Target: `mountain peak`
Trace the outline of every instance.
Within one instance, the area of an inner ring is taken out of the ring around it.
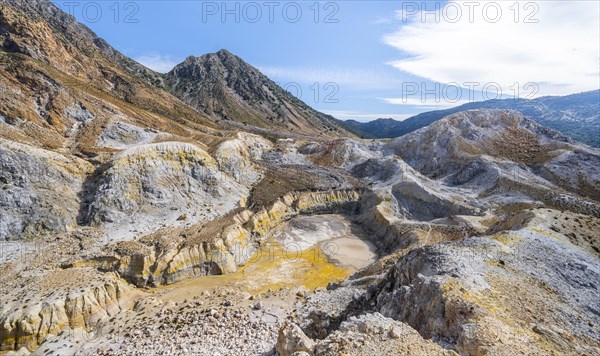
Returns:
[[[230,52],[226,49],[222,49],[218,51],[217,50],[216,54],[221,57],[231,57],[240,58],[234,55],[234,54]]]
[[[280,87],[257,69],[229,51],[222,49],[217,52],[203,55],[199,57],[190,56],[183,62],[174,67],[167,75],[167,83],[172,93],[193,107],[206,113],[217,120],[225,120],[232,125],[250,125],[262,130],[276,130],[291,133],[331,137],[352,135],[343,129],[330,117],[313,109]]]
[[[209,58],[214,57],[225,58],[229,57],[234,58],[238,58],[239,60],[239,57],[237,56],[225,49],[220,49],[219,51],[207,53],[201,55],[195,56],[197,55],[190,55],[185,59],[188,60],[196,60],[204,58]]]

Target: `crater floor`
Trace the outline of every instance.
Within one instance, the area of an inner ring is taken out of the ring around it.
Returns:
[[[205,291],[213,292],[223,286],[253,295],[259,294],[285,287],[291,288],[301,286],[310,290],[343,280],[358,270],[363,268],[376,261],[378,257],[375,246],[367,238],[367,233],[348,216],[336,214],[319,215],[294,217],[274,230],[272,238],[250,257],[249,261],[235,273],[222,275],[211,275],[191,279],[171,285],[158,288],[154,290],[162,300],[179,300],[196,296]]]

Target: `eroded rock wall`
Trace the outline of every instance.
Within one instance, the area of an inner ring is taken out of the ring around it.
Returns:
[[[116,274],[108,274],[96,283],[77,291],[66,289],[62,290],[58,286],[52,296],[43,297],[39,295],[31,296],[28,304],[22,307],[5,299],[0,318],[0,351],[18,350],[24,347],[32,351],[36,349],[50,335],[57,335],[62,332],[70,329],[81,328],[88,331],[93,329],[100,320],[112,316],[125,309],[131,309],[136,299],[136,294],[125,284],[121,282]],[[93,272],[87,275],[92,276]]]

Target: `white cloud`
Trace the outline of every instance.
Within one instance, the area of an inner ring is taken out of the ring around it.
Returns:
[[[441,15],[438,22],[430,11],[423,20],[423,13],[416,14],[395,33],[385,36],[384,42],[404,52],[405,58],[389,63],[405,72],[440,83],[457,83],[461,85],[468,82],[489,83],[498,83],[505,94],[514,95],[514,83],[518,83],[522,92],[526,92],[524,85],[529,82],[538,83],[540,91],[535,95],[566,94],[598,88],[600,75],[600,1],[570,1],[539,1],[532,4],[530,0],[518,2],[519,14],[515,18],[515,1],[478,1],[472,12],[473,18],[469,17],[469,1],[451,1],[438,11]],[[487,21],[496,18],[495,10],[498,6],[502,13],[497,22]],[[456,9],[461,9],[462,15],[455,22]],[[402,21],[403,14],[398,12],[398,22]],[[527,18],[538,23],[527,23]]]
[[[179,62],[173,59],[169,56],[165,56],[158,54],[147,54],[149,55],[144,55],[134,58],[135,60],[148,68],[160,73],[167,73],[176,66]]]
[[[350,120],[350,119],[362,122],[372,121],[379,118],[390,118],[401,121],[410,117],[414,115],[410,114],[398,114],[386,113],[378,114],[364,113],[353,111],[343,111],[321,110],[324,112],[335,117],[336,118],[342,120]]]

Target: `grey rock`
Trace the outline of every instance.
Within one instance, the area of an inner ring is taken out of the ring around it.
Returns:
[[[35,237],[41,234],[52,232],[63,232],[76,226],[79,209],[80,199],[78,195],[84,180],[85,169],[89,169],[89,164],[79,160],[66,157],[56,153],[39,149],[24,145],[3,141],[0,145],[0,240],[17,239],[28,237]]]
[[[315,342],[305,335],[301,328],[293,323],[287,322],[280,328],[276,346],[277,355],[282,356],[291,356],[298,352],[304,352],[309,354],[313,354],[313,350],[315,346]]]

